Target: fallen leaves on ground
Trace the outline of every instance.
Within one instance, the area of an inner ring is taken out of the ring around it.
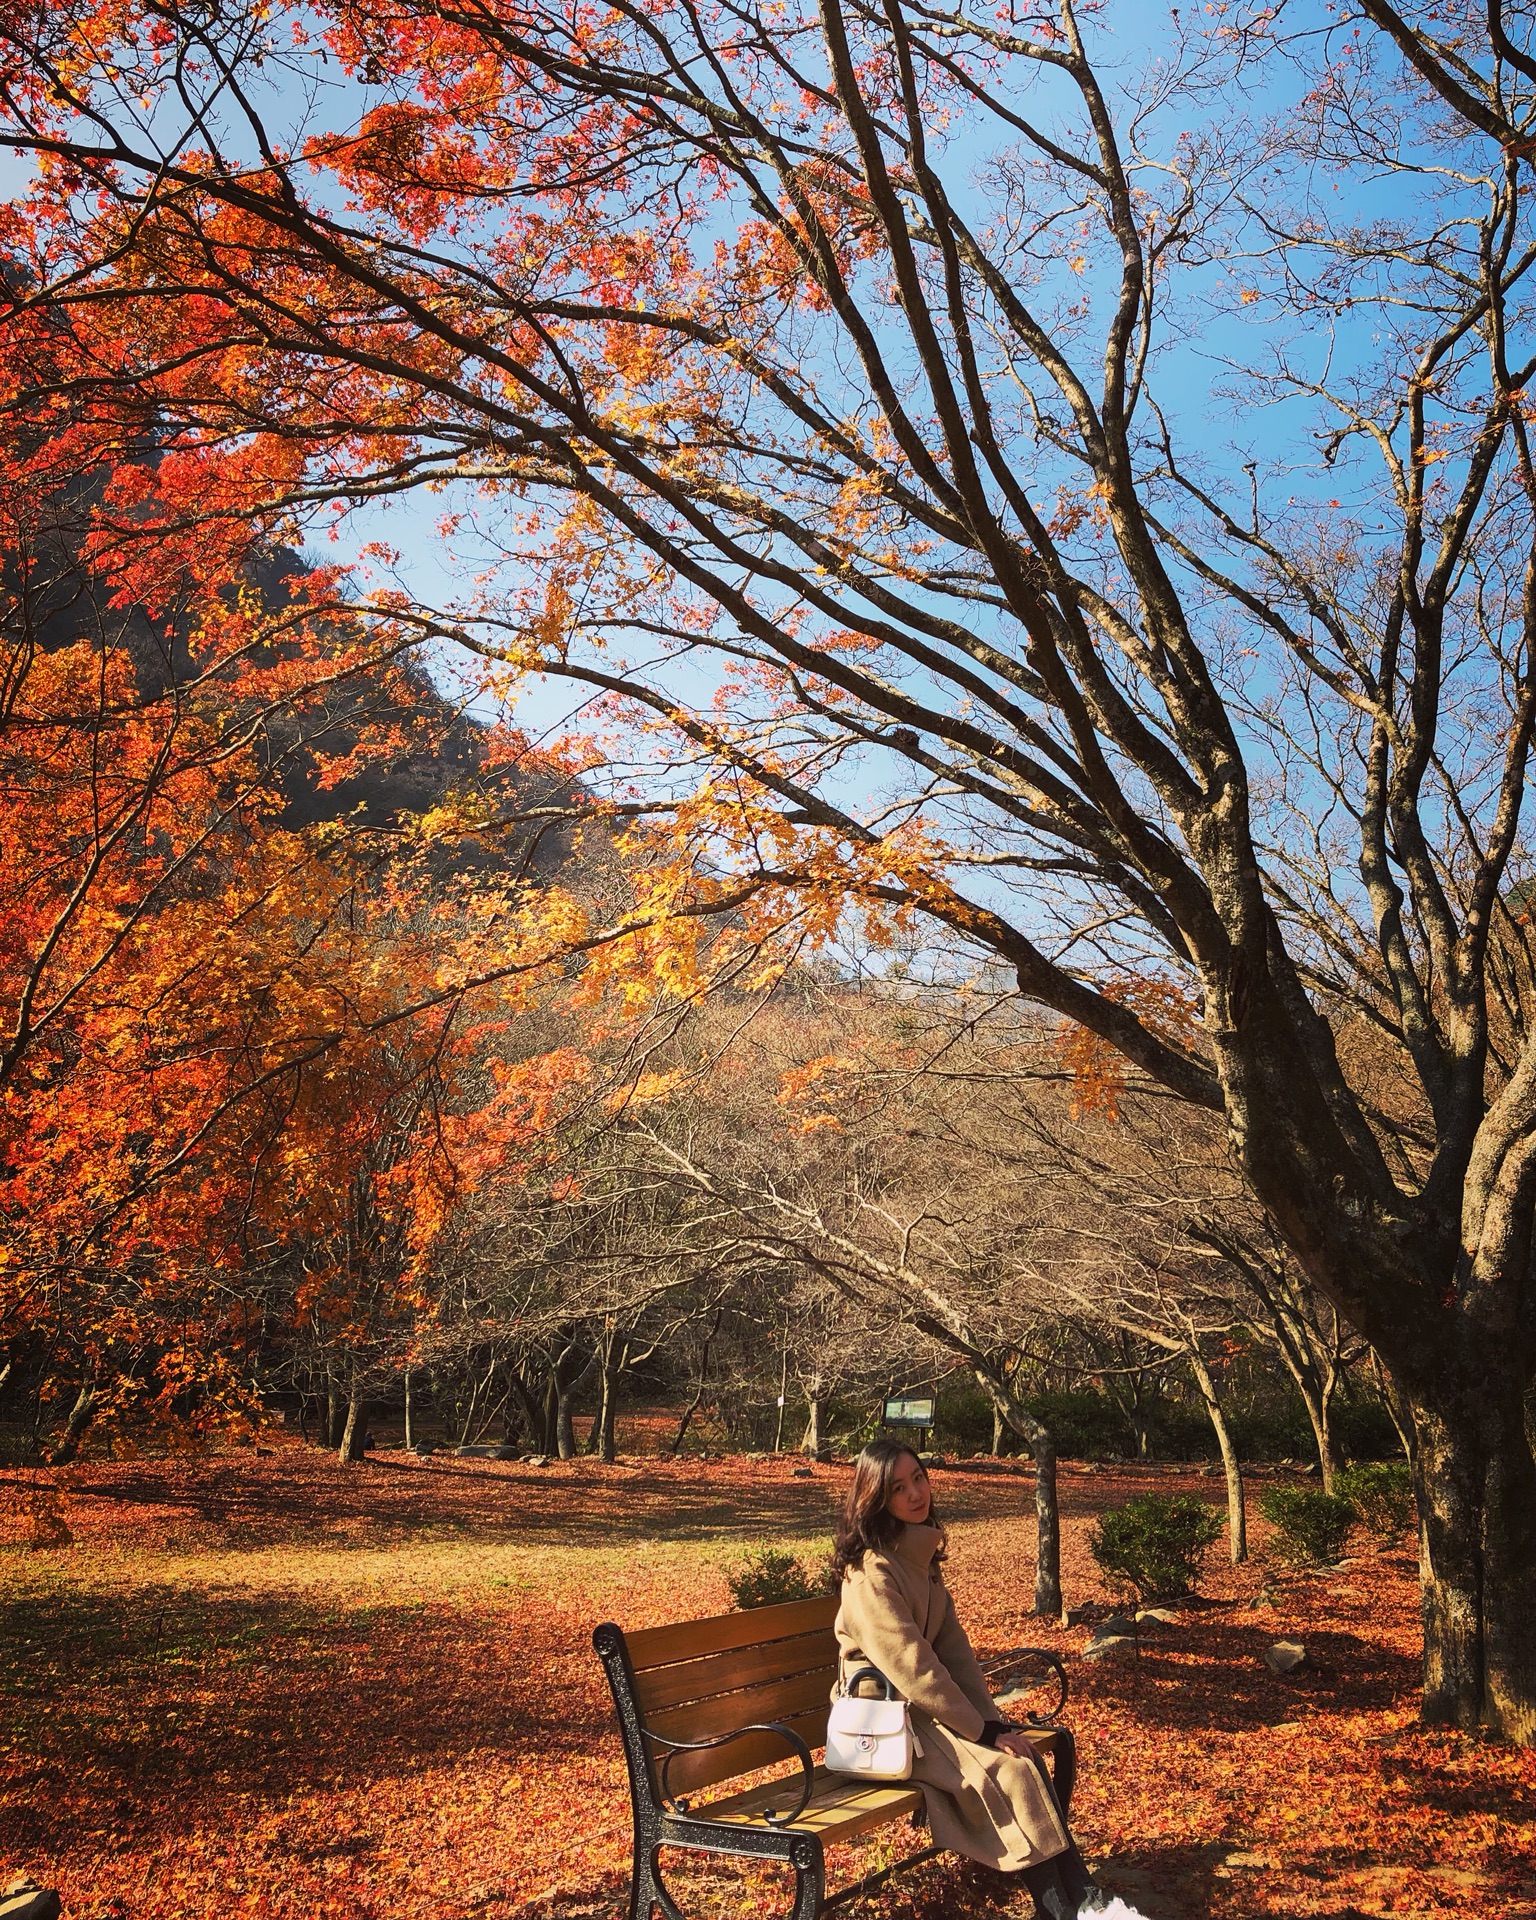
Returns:
[[[725,1608],[723,1568],[748,1540],[824,1544],[846,1470],[779,1458],[531,1465],[380,1454],[353,1468],[293,1445],[269,1453],[92,1465],[70,1475],[61,1504],[74,1545],[32,1547],[40,1482],[21,1472],[4,1476],[0,1681],[7,1707],[0,1765],[0,1869],[59,1885],[71,1920],[202,1920],[204,1916],[324,1916],[326,1920],[609,1920],[627,1896],[628,1803],[611,1709],[589,1637],[599,1618],[635,1627]],[[1067,1653],[1082,1768],[1073,1821],[1106,1879],[1158,1920],[1264,1916],[1536,1916],[1536,1755],[1417,1725],[1417,1584],[1407,1542],[1319,1576],[1279,1572],[1259,1558],[1239,1570],[1212,1561],[1203,1602],[1145,1637],[1136,1659],[1085,1662],[1090,1627],[1048,1628],[1026,1613],[1033,1575],[1033,1485],[1020,1465],[972,1461],[939,1476],[960,1612],[984,1651],[1030,1642]],[[1086,1543],[1096,1513],[1149,1484],[1212,1492],[1198,1476],[1109,1470],[1064,1476],[1065,1581],[1072,1604],[1105,1604]],[[946,1860],[898,1880],[860,1906],[869,1920],[979,1920],[994,1899],[985,1876]],[[783,1883],[679,1868],[674,1883],[686,1909],[703,1917],[787,1910]],[[832,1856],[834,1882],[915,1844],[903,1829]],[[1306,1642],[1308,1669],[1281,1679],[1259,1657],[1282,1636]]]

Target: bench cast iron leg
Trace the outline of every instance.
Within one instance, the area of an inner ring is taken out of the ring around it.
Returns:
[[[1075,1738],[1069,1729],[1056,1729],[1058,1742],[1055,1755],[1053,1787],[1064,1818],[1069,1814],[1077,1767]]]
[[[821,1909],[825,1888],[822,1849],[813,1842],[792,1842],[789,1857],[796,1874],[795,1896],[791,1920],[815,1920]]]
[[[629,1915],[629,1920],[652,1920],[654,1908],[659,1907],[666,1920],[685,1920],[662,1880],[659,1863],[660,1845],[646,1846],[637,1843],[635,1847]]]
[[[659,1865],[660,1844],[647,1847],[635,1846],[628,1920],[652,1920],[653,1910],[659,1907],[666,1920],[686,1920],[665,1886]],[[825,1889],[822,1849],[813,1841],[795,1840],[791,1844],[787,1858],[795,1873],[795,1896],[789,1920],[816,1920],[821,1910]]]

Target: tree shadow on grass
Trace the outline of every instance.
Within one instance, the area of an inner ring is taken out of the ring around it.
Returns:
[[[345,1545],[376,1545],[419,1538],[439,1529],[472,1527],[486,1541],[544,1537],[579,1547],[645,1542],[700,1543],[751,1536],[770,1538],[830,1532],[846,1473],[821,1467],[808,1478],[797,1454],[752,1463],[734,1475],[728,1462],[704,1469],[695,1461],[653,1472],[655,1461],[634,1461],[606,1467],[585,1458],[539,1468],[521,1463],[375,1453],[345,1468],[325,1449],[281,1445],[274,1455],[230,1454],[198,1459],[95,1463],[74,1471],[68,1499],[87,1524],[95,1514],[109,1527],[133,1507],[141,1508],[146,1529],[158,1527],[174,1547],[194,1524],[199,1549],[253,1550],[315,1540],[325,1529],[354,1530]],[[959,1464],[944,1477],[945,1514],[952,1521],[1033,1519],[1034,1483],[1029,1475],[984,1462]],[[1125,1486],[1083,1476],[1062,1484],[1063,1511],[1073,1520],[1093,1517],[1125,1495]],[[18,1483],[0,1475],[0,1490]]]
[[[223,1803],[345,1786],[499,1752],[587,1762],[611,1740],[611,1708],[590,1648],[572,1649],[569,1622],[552,1617],[546,1629],[485,1614],[474,1623],[445,1607],[382,1605],[342,1610],[291,1598],[250,1601],[167,1586],[139,1588],[129,1599],[66,1590],[23,1595],[0,1604],[0,1706],[10,1738],[0,1760],[7,1851],[58,1853],[85,1827],[194,1824]]]
[[[1536,1779],[1500,1777],[1492,1772],[1467,1772],[1463,1753],[1453,1751],[1442,1763],[1420,1749],[1408,1757],[1387,1753],[1383,1760],[1383,1779],[1405,1788],[1419,1804],[1443,1817],[1459,1819],[1474,1815],[1495,1818],[1517,1831],[1529,1831],[1536,1820]],[[1508,1853],[1495,1845],[1488,1858],[1505,1858],[1510,1868],[1529,1867],[1529,1858],[1525,1852]]]
[[[1125,1849],[1095,1868],[1096,1877],[1106,1890],[1160,1920],[1208,1920],[1222,1912],[1225,1883],[1216,1877],[1217,1867],[1230,1849],[1224,1841],[1141,1849]]]
[[[356,1531],[347,1544],[386,1544],[449,1528],[470,1528],[487,1541],[546,1537],[574,1547],[646,1542],[706,1542],[750,1534],[791,1536],[830,1530],[840,1484],[794,1478],[787,1459],[782,1480],[743,1476],[739,1483],[652,1482],[580,1461],[544,1470],[516,1463],[455,1463],[371,1458],[343,1469],[329,1455],[285,1450],[280,1463],[233,1458],[199,1462],[195,1471],[169,1461],[96,1466],[75,1477],[68,1499],[87,1522],[98,1513],[108,1524],[127,1507],[142,1508],[146,1525],[176,1535],[195,1525],[200,1548],[257,1549],[315,1540],[321,1530],[368,1527],[374,1538],[363,1541]]]
[[[1112,1700],[1151,1722],[1182,1728],[1235,1732],[1277,1726],[1295,1718],[1299,1709],[1357,1714],[1393,1708],[1416,1685],[1419,1671],[1416,1661],[1349,1632],[1308,1627],[1305,1637],[1309,1667],[1291,1676],[1275,1676],[1262,1664],[1262,1653],[1275,1637],[1272,1629],[1213,1620],[1207,1614],[1199,1624],[1144,1643],[1139,1657],[1074,1672],[1074,1687],[1097,1699]]]

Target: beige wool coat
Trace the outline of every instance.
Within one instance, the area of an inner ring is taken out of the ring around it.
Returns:
[[[1069,1842],[1059,1810],[1036,1764],[977,1744],[987,1722],[1006,1718],[995,1706],[934,1557],[942,1538],[936,1527],[906,1525],[891,1548],[866,1552],[861,1566],[845,1574],[835,1628],[844,1683],[861,1666],[874,1666],[910,1704],[913,1730],[921,1753],[914,1758],[912,1780],[923,1787],[932,1841],[998,1869],[1012,1871],[1044,1861],[1064,1851]]]

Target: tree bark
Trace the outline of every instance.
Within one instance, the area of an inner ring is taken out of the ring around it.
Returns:
[[[625,1345],[610,1343],[603,1349],[599,1388],[599,1408],[594,1418],[589,1448],[602,1462],[610,1464],[616,1460],[616,1414],[619,1378],[624,1363]]]
[[[349,1464],[363,1460],[367,1428],[366,1407],[361,1382],[354,1382],[347,1397],[344,1423],[338,1449],[340,1463]]]
[[[1064,1609],[1060,1579],[1060,1530],[1056,1451],[1053,1437],[1045,1427],[1036,1422],[1036,1432],[1028,1438],[1036,1465],[1037,1566],[1034,1602],[1034,1612],[1041,1617],[1059,1617]]]
[[[458,1446],[469,1444],[472,1437],[476,1412],[482,1390],[489,1392],[495,1369],[494,1359],[484,1381],[471,1374],[471,1395],[460,1425],[457,1441]]]
[[[698,1377],[693,1394],[682,1415],[670,1449],[670,1455],[675,1458],[680,1451],[690,1425],[702,1400],[708,1371],[711,1348],[722,1318],[722,1309],[717,1306],[701,1347]]]
[[[1536,1744],[1536,1467],[1525,1430],[1523,1381],[1511,1362],[1500,1379],[1492,1366],[1458,1405],[1414,1406],[1414,1478],[1420,1514],[1420,1548],[1424,1635],[1424,1717],[1429,1723],[1480,1727],[1520,1744]]]
[[[573,1401],[571,1391],[557,1389],[555,1432],[555,1450],[560,1460],[570,1460],[576,1457],[577,1451],[573,1415]]]
[[[1060,1532],[1056,1451],[1053,1434],[1019,1402],[1008,1383],[973,1363],[973,1373],[997,1412],[1001,1410],[1009,1427],[1027,1444],[1036,1466],[1037,1558],[1033,1612],[1042,1617],[1059,1617],[1063,1608],[1060,1572]]]
[[[1245,1498],[1240,1464],[1214,1378],[1198,1348],[1189,1352],[1190,1366],[1213,1426],[1225,1471],[1227,1491],[1230,1559],[1234,1565],[1243,1563],[1247,1557]]]
[[[552,1368],[545,1381],[542,1405],[539,1450],[546,1456],[552,1456],[556,1453],[558,1444],[558,1422],[560,1399],[555,1373]]]
[[[1394,1377],[1373,1348],[1371,1355],[1379,1391],[1396,1431],[1407,1463],[1412,1467],[1416,1447],[1412,1409]]]
[[[1331,1410],[1332,1392],[1317,1397],[1305,1387],[1301,1386],[1302,1397],[1314,1435],[1314,1446],[1318,1457],[1322,1489],[1325,1493],[1333,1494],[1336,1475],[1341,1466],[1331,1428]]]
[[[503,1422],[503,1438],[509,1445],[513,1438],[512,1408],[514,1403],[520,1414],[527,1443],[530,1449],[548,1451],[543,1446],[543,1409],[519,1367],[511,1367],[508,1374],[509,1389],[508,1410]]]
[[[1150,1456],[1150,1432],[1143,1391],[1139,1383],[1133,1383],[1130,1396],[1129,1421],[1132,1429],[1137,1461],[1146,1462]]]
[[[404,1371],[404,1446],[409,1450],[413,1445],[412,1371],[408,1366]]]
[[[975,1383],[1029,1450],[1035,1461],[1035,1613],[1050,1620],[1062,1614],[1062,1514],[1056,1500],[1056,1437],[1025,1407],[1009,1382],[984,1359],[978,1359],[976,1342],[968,1342],[964,1351],[970,1362]],[[957,1343],[952,1332],[934,1330],[942,1324],[923,1318],[917,1325],[952,1348]]]
[[[704,1382],[702,1374],[695,1387],[693,1395],[684,1410],[669,1450],[670,1455],[675,1458],[681,1450],[685,1438],[703,1396]]]
[[[827,1403],[825,1394],[814,1392],[808,1397],[808,1420],[801,1449],[810,1457],[819,1462],[829,1462],[831,1457],[830,1439],[825,1426]]]
[[[1259,1296],[1270,1312],[1273,1337],[1270,1344],[1279,1355],[1302,1398],[1314,1439],[1323,1491],[1332,1494],[1336,1475],[1342,1465],[1332,1433],[1331,1414],[1341,1369],[1336,1340],[1334,1353],[1319,1350],[1322,1344],[1300,1314],[1281,1300],[1261,1292]]]
[[[60,1440],[50,1456],[50,1464],[56,1466],[68,1464],[75,1459],[84,1436],[95,1414],[96,1400],[94,1385],[88,1381],[80,1389]]]

